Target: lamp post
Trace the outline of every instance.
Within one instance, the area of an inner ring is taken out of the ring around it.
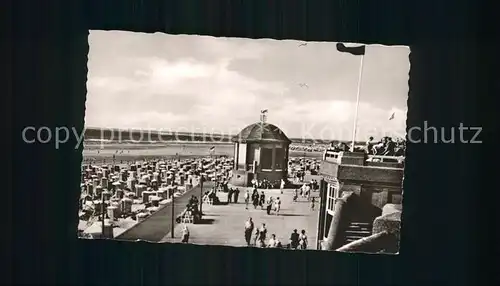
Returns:
[[[200,205],[199,207],[200,217],[203,215],[202,209],[203,203],[203,176],[200,176],[200,201],[199,199]]]
[[[105,193],[101,192],[101,215],[102,219],[101,226],[102,230],[101,231],[102,238],[105,238],[105,208],[104,206],[105,202],[104,198],[104,194]]]
[[[175,220],[175,213],[174,209],[175,205],[174,186],[175,175],[173,173],[172,175],[172,179],[171,183],[172,189],[171,210],[171,238],[174,238]]]
[[[319,197],[320,203],[318,215],[318,219],[316,245],[317,250],[321,250],[321,242],[324,235],[325,213],[326,215],[326,202],[327,198],[328,186],[325,180],[321,178],[320,184]]]

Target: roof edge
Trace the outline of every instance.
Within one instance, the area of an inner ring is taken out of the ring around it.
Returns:
[[[291,144],[292,142],[291,140],[287,138],[287,140],[273,139],[234,139],[234,137],[231,141],[234,143],[284,143]]]

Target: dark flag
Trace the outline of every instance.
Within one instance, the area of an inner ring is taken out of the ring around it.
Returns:
[[[365,45],[354,47],[347,47],[342,43],[337,43],[336,47],[339,52],[344,52],[349,53],[353,55],[364,55],[365,53]]]

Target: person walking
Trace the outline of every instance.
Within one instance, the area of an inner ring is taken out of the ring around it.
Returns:
[[[278,215],[280,210],[281,205],[281,201],[279,197],[277,197],[277,198],[274,202],[275,210],[275,214]]]
[[[266,246],[265,241],[267,234],[267,229],[265,223],[262,223],[261,227],[258,230],[257,228],[256,239],[257,237],[256,243],[255,245],[259,247],[263,248]]]
[[[188,243],[189,241],[189,237],[190,233],[188,228],[187,225],[188,224],[183,224],[182,235],[182,241],[180,242],[184,243]]]
[[[228,195],[227,200],[228,204],[232,202],[233,198],[233,196],[234,192],[232,188],[230,188],[228,192]]]
[[[280,185],[280,193],[283,194],[283,191],[285,187],[285,182],[282,178],[281,180]]]
[[[315,209],[315,197],[312,197],[311,200],[311,211],[314,211]]]
[[[237,187],[234,191],[234,203],[238,204],[236,203],[238,203],[238,199],[239,195],[240,192],[238,188]]]
[[[251,237],[253,232],[254,226],[254,224],[251,217],[249,217],[249,218],[245,223],[245,227],[244,232],[245,240],[247,244],[247,246],[250,246],[251,244]]]
[[[273,199],[274,198],[270,197],[267,199],[266,206],[266,211],[269,216],[270,214],[272,209]]]
[[[308,240],[307,237],[306,232],[305,230],[301,230],[301,233],[299,237],[299,246],[301,250],[303,250],[307,249]]]
[[[248,209],[248,207],[250,200],[250,195],[249,190],[247,190],[244,196],[245,202],[245,209],[249,210]]]
[[[311,192],[311,188],[310,184],[307,184],[305,187],[305,195],[308,201],[310,201]]]
[[[259,197],[260,197],[257,190],[258,189],[254,189],[254,191],[252,195],[252,203],[254,207],[255,210],[259,204]]]
[[[297,229],[294,229],[290,237],[290,245],[291,249],[297,249],[299,245],[299,243],[300,237],[298,231],[297,233]]]
[[[264,191],[262,191],[259,197],[259,205],[261,208],[262,210],[264,207],[265,201],[266,203]]]

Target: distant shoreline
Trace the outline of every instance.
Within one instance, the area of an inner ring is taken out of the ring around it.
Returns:
[[[83,144],[93,145],[97,145],[101,144],[106,145],[143,145],[141,144],[148,145],[163,145],[161,146],[170,145],[180,145],[195,144],[202,145],[200,144],[211,145],[231,145],[235,143],[229,142],[221,142],[215,141],[211,142],[201,141],[181,141],[183,140],[175,141],[150,141],[146,140],[142,141],[131,141],[125,140],[121,141],[113,140],[86,139],[85,139]]]
[[[180,140],[176,141],[174,140],[170,141],[166,140],[160,141],[150,141],[146,140],[142,141],[122,140],[123,141],[113,140],[102,139],[104,140],[96,139],[86,139],[82,142],[87,145],[141,145],[157,145],[161,146],[174,145],[186,145],[190,144],[195,145],[232,145],[235,143],[228,141],[204,141]],[[320,143],[296,141],[292,141],[291,145],[297,144],[314,145],[329,145],[329,143]],[[364,145],[364,142],[356,142],[355,145]],[[332,141],[335,142],[344,142],[351,143],[346,141]]]
[[[88,128],[90,127],[84,129],[84,142],[112,142],[121,143],[117,141],[125,142],[129,142],[133,144],[138,144],[142,143],[147,144],[153,144],[148,142],[149,141],[172,144],[170,142],[175,143],[188,144],[192,143],[203,144],[232,144],[232,140],[235,135],[221,134],[190,133],[188,132],[163,132],[151,130],[137,130],[131,129],[125,130],[121,129],[101,128]],[[336,144],[340,142],[349,143],[351,141],[347,140],[321,139],[303,138],[290,138],[291,142],[297,144],[328,144],[332,143]],[[366,142],[355,142],[355,144],[363,144]]]

